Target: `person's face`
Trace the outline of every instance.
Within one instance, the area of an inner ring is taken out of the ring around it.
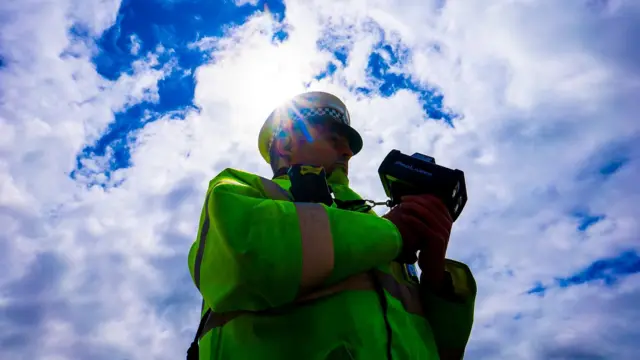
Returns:
[[[329,126],[317,125],[308,126],[308,133],[306,134],[302,131],[295,131],[292,137],[291,152],[290,156],[291,164],[305,164],[325,167],[324,168],[328,175],[332,173],[336,168],[340,167],[348,174],[348,162],[353,155],[346,137],[334,131]]]

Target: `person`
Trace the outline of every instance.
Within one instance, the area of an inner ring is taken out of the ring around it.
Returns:
[[[362,198],[348,186],[349,160],[363,148],[362,137],[350,125],[350,116],[344,103],[334,95],[323,92],[306,92],[295,97],[272,112],[259,133],[259,151],[274,173],[272,180],[237,169],[225,169],[210,181],[200,220],[198,235],[189,252],[189,270],[203,298],[200,325],[188,354],[193,359],[367,359],[461,359],[471,332],[476,291],[475,281],[468,267],[462,263],[445,258],[452,224],[451,216],[442,202],[433,196],[408,196],[381,218],[368,207],[348,208],[339,205],[361,203]],[[293,197],[292,169],[301,167],[323,178],[332,197],[321,201],[300,200]],[[417,260],[422,271],[419,282],[408,269]]]

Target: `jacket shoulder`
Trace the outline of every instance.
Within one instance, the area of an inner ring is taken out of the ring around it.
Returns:
[[[209,183],[209,188],[210,188],[218,183],[226,181],[230,181],[254,187],[260,182],[261,176],[241,170],[233,168],[226,168],[216,175]]]
[[[288,181],[277,181],[270,180],[259,175],[232,168],[227,168],[219,173],[215,178],[210,181],[209,186],[209,192],[218,185],[226,184],[234,186],[232,192],[237,192],[254,197],[269,198],[267,199],[292,201],[292,197],[288,191]]]

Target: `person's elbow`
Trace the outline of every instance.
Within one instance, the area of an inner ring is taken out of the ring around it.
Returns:
[[[239,252],[226,249],[218,251],[216,255],[211,257],[206,266],[203,266],[203,282],[201,290],[207,301],[214,311],[222,312],[242,310],[249,311],[259,311],[279,306],[293,299],[297,290],[298,277],[294,273],[286,274],[281,264],[276,264],[272,254],[261,254],[259,250],[254,248]]]
[[[210,285],[201,289],[211,307],[216,311],[224,311],[247,310],[254,311],[277,307],[293,300],[299,288],[302,264],[300,239],[293,229],[298,227],[297,217],[290,215],[288,210],[283,208],[290,205],[274,203],[274,201],[256,198],[235,203],[236,207],[225,211],[221,208],[217,208],[212,219],[214,223],[208,238],[207,250],[204,257],[201,277]],[[217,207],[215,203],[211,205]]]

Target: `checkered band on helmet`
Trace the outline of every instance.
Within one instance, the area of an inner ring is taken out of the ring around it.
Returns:
[[[297,120],[308,118],[317,117],[323,117],[328,116],[339,122],[343,124],[350,125],[350,122],[347,116],[342,112],[334,108],[330,107],[314,107],[312,108],[303,108],[293,112],[292,117]]]

